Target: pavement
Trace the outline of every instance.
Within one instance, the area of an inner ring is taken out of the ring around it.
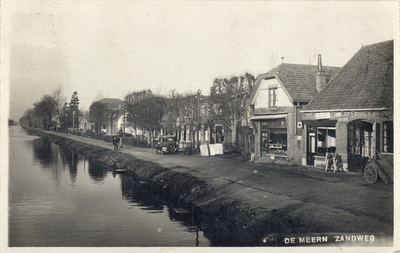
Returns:
[[[294,166],[279,164],[261,163],[251,162],[241,157],[235,157],[228,155],[209,157],[203,157],[199,155],[169,154],[156,154],[155,149],[133,147],[125,144],[119,152],[129,154],[141,159],[154,162],[164,167],[187,172],[203,180],[218,183],[223,182],[240,186],[240,190],[253,208],[261,208],[268,209],[267,204],[275,203],[276,207],[285,202],[301,208],[303,213],[312,212],[314,219],[336,226],[337,230],[344,228],[348,231],[378,231],[387,234],[393,233],[394,197],[392,184],[387,185],[382,182],[374,184],[369,184],[362,174],[347,172],[328,172],[314,167]],[[113,144],[99,140],[57,132],[46,131],[47,133],[61,136],[85,143],[113,150]],[[350,225],[353,229],[347,229]]]

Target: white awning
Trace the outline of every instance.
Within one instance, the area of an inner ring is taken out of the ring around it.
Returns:
[[[274,119],[284,118],[288,115],[286,114],[270,114],[266,115],[259,115],[253,116],[252,115],[251,120],[257,120]]]

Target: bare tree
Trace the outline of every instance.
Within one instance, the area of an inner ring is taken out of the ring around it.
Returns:
[[[227,131],[232,134],[232,144],[236,145],[236,131],[238,126],[238,122],[242,119],[248,119],[248,110],[247,101],[253,89],[255,82],[255,77],[247,73],[243,76],[234,76],[228,79],[226,78],[215,79],[211,89],[211,96],[210,117],[216,122],[222,123]]]
[[[66,98],[63,94],[63,87],[60,83],[52,94],[52,96],[56,102],[55,117],[56,115],[57,125],[61,124],[60,123],[60,119],[62,116],[62,109],[64,104],[66,100]]]
[[[139,102],[147,98],[153,97],[154,96],[151,90],[141,90],[143,91],[136,92],[132,92],[126,95],[124,100],[126,113],[127,113],[126,121],[131,124],[135,129],[135,137],[137,134],[137,130],[139,118],[138,108]]]

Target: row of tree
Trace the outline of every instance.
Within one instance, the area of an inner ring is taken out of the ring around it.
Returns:
[[[51,95],[47,94],[43,95],[41,99],[34,103],[34,107],[27,109],[24,113],[23,117],[21,117],[19,121],[21,125],[24,125],[30,127],[35,127],[47,129],[59,127],[66,129],[70,127],[75,127],[79,125],[79,118],[80,112],[78,107],[79,103],[78,93],[74,92],[69,103],[65,102],[65,97],[63,96],[62,87],[60,84],[55,91]]]
[[[186,125],[190,130],[191,139],[194,140],[195,134],[200,131],[201,124],[208,124],[221,123],[225,128],[226,132],[231,132],[233,141],[238,123],[242,119],[247,119],[247,102],[255,83],[255,77],[247,73],[242,76],[234,76],[230,78],[221,78],[215,79],[211,87],[211,95],[205,99],[200,90],[195,93],[182,94],[173,90],[166,97],[154,94],[150,89],[127,94],[124,99],[125,125],[131,126],[135,129],[139,128],[150,133],[149,140],[153,133],[158,133],[161,128],[165,129],[172,133],[181,132]],[[96,123],[96,132],[100,132],[101,126],[116,120],[117,113],[108,108],[106,104],[98,97],[90,106],[89,110],[85,112],[79,110],[79,100],[77,92],[73,93],[69,103],[65,102],[65,98],[62,93],[62,86],[58,87],[51,95],[44,95],[39,102],[34,103],[34,108],[28,109],[20,120],[21,124],[36,127],[50,128],[58,126],[65,129],[79,124],[79,115],[84,115],[89,122]]]
[[[230,78],[225,78],[215,79],[211,88],[211,92],[210,97],[206,98],[202,95],[200,90],[195,93],[182,94],[172,90],[167,97],[156,96],[149,90],[145,90],[137,92],[132,92],[125,96],[124,103],[127,117],[125,121],[136,129],[138,127],[147,131],[151,134],[156,133],[162,128],[168,132],[172,133],[181,132],[185,126],[189,129],[190,140],[195,140],[195,135],[199,133],[202,124],[211,124],[220,123],[225,127],[225,131],[232,133],[232,140],[235,140],[237,126],[240,120],[245,119],[248,125],[248,108],[247,103],[255,84],[255,79],[253,75],[247,73],[243,76],[234,76]]]

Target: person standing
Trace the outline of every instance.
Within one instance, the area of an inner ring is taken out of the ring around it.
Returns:
[[[118,139],[118,149],[122,149],[123,145],[123,140],[122,136],[119,136]]]
[[[114,151],[118,150],[118,136],[113,136],[112,143],[113,141]]]

